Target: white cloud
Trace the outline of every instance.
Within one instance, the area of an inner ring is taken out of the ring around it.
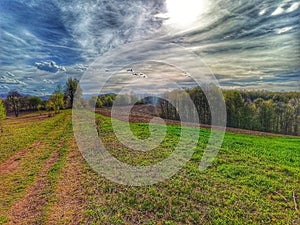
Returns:
[[[7,89],[8,91],[9,87],[6,85],[0,85],[0,88],[3,89]]]
[[[285,27],[280,29],[276,29],[275,31],[278,35],[279,34],[285,33],[293,29],[295,27],[290,26],[292,27]]]
[[[15,76],[14,74],[10,72],[6,72],[7,75],[12,77],[16,77]]]
[[[279,15],[284,13],[286,11],[280,6],[270,15],[274,16]]]
[[[47,84],[54,84],[55,82],[53,80],[45,79],[42,81]]]
[[[17,84],[26,85],[26,83],[20,80],[4,76],[3,74],[0,78],[0,83],[11,84]]]
[[[89,65],[78,64],[74,65],[67,69],[70,70],[74,70],[78,72],[83,72],[87,70],[88,66]]]
[[[298,9],[300,5],[300,2],[296,2],[292,4],[286,11],[288,13],[292,12]]]
[[[284,13],[289,13],[293,12],[299,8],[300,4],[300,2],[295,2],[286,9],[282,8],[285,6],[284,4],[279,6],[271,15],[274,16],[280,15]]]
[[[42,70],[47,71],[52,73],[56,73],[60,71],[66,71],[66,68],[62,66],[57,65],[56,62],[52,61],[48,61],[50,62],[42,62],[40,63],[36,62],[35,65],[39,70]]]

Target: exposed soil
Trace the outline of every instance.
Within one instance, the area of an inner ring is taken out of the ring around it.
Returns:
[[[27,111],[21,111],[19,112],[19,116],[22,116],[34,113],[35,112],[37,111],[33,111],[29,110]],[[13,112],[7,112],[7,116],[10,117],[14,117],[15,119],[15,113]]]
[[[153,118],[158,116],[159,114],[159,109],[151,105],[136,105],[131,109],[131,113],[129,117],[129,122],[134,123],[149,123]],[[230,132],[238,134],[245,134],[257,136],[272,136],[277,137],[282,136],[286,136],[288,135],[270,133],[250,130],[240,129],[236,128],[226,127],[226,132]],[[165,124],[172,125],[180,126],[181,125],[193,127],[197,127],[199,126],[203,128],[211,129],[210,125],[203,124],[183,123],[174,120],[164,119]],[[123,106],[125,107],[120,107],[116,108],[115,112],[113,116],[113,117],[122,121],[128,121],[128,116],[124,112],[128,110],[128,106]],[[105,116],[111,117],[111,108],[107,108],[106,107],[102,108],[99,108],[95,109],[95,112]]]
[[[28,122],[34,122],[43,120],[48,119],[48,114],[42,113],[41,114],[31,115],[30,116],[24,115],[21,116],[16,118],[17,117],[7,117],[7,124],[18,124]]]
[[[50,157],[43,165],[43,169],[39,173],[37,179],[33,185],[27,190],[27,193],[24,198],[23,198],[13,206],[9,214],[10,221],[9,224],[41,224],[43,221],[36,221],[36,218],[40,218],[44,215],[42,210],[46,203],[47,205],[47,192],[43,193],[49,185],[49,182],[46,176],[50,169],[55,163],[59,158],[59,152],[54,152]]]
[[[84,187],[82,183],[84,179],[80,179],[83,174],[83,169],[84,161],[77,147],[74,138],[72,141],[72,148],[67,158],[66,166],[65,166],[56,190],[56,197],[58,200],[51,208],[49,213],[48,224],[78,224],[84,220],[82,218],[86,200],[84,196]]]
[[[60,159],[60,155],[58,151],[54,150],[48,159],[43,162],[42,167],[31,186],[26,189],[24,196],[13,204],[8,216],[10,220],[8,224],[84,224],[88,223],[85,217],[86,213],[87,205],[90,201],[87,189],[92,181],[86,178],[90,178],[87,174],[87,166],[79,151],[73,138],[68,144],[68,150],[65,164],[58,176],[57,182],[54,187],[49,179],[48,174],[54,164]],[[42,146],[41,142],[35,142],[30,146],[16,153],[0,165],[0,175],[10,173],[19,168],[20,159],[28,156],[30,149],[37,148],[42,150]],[[157,116],[157,111],[153,107],[140,105],[133,109],[129,119],[133,123],[141,122],[148,123],[152,118]],[[283,136],[267,133],[231,128],[227,128],[227,131],[237,133],[261,136]],[[112,198],[105,197],[105,191],[102,196],[98,193],[94,193],[96,189],[91,189],[94,195],[99,198],[99,202],[105,199],[103,206],[107,206],[111,209],[113,204],[118,206],[118,202],[109,202]],[[142,219],[138,216],[142,212],[137,209],[135,214],[122,218],[132,224],[136,224],[141,223]],[[121,107],[115,117],[118,119],[126,121],[129,116],[124,114],[124,109]],[[111,116],[109,108],[97,109],[96,112],[106,116]],[[180,125],[180,121],[165,120],[166,123],[172,125]],[[149,218],[155,218],[156,214],[149,212]],[[176,207],[172,205],[172,198],[169,202],[169,208]],[[34,116],[33,120],[38,120],[44,117]],[[30,120],[33,118],[24,116],[23,120]],[[62,147],[65,143],[63,139],[58,147]],[[190,126],[199,126],[199,124],[183,124]],[[201,127],[210,128],[210,125],[200,125]],[[294,196],[294,201],[297,202],[297,192]],[[146,200],[151,197],[145,195]],[[102,184],[99,184],[99,188],[102,188]],[[110,211],[107,215],[113,215]],[[113,192],[108,195],[114,195]],[[131,210],[134,210],[134,204]],[[187,219],[186,223],[190,223]]]
[[[20,151],[13,155],[0,165],[0,175],[2,175],[10,173],[14,171],[19,165],[21,160],[29,150],[39,146],[40,144],[40,142],[35,142],[28,148],[26,148],[21,151]]]

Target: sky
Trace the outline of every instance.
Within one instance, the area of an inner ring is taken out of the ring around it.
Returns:
[[[106,64],[102,62],[104,73],[114,69],[110,64],[122,69],[122,74],[129,72],[121,66],[134,64],[135,60],[146,61],[161,60],[162,56],[176,55],[184,68],[194,67],[200,62],[187,59],[182,51],[190,52],[197,56],[214,76],[222,88],[251,89],[274,91],[300,91],[300,0],[138,0],[1,0],[0,5],[0,95],[12,90],[16,90],[23,94],[43,96],[51,94],[58,84],[64,84],[69,77],[82,78],[85,74],[85,79],[101,79],[102,73],[92,73],[89,68],[95,61],[103,59]],[[173,69],[160,63],[150,63],[152,71],[158,76],[166,74],[166,68],[170,68],[168,75],[181,76],[186,72]],[[111,55],[118,57],[119,48],[122,53],[123,60],[114,61]],[[130,72],[127,75],[129,80],[136,75]],[[148,74],[136,77],[140,79],[147,79]],[[141,68],[148,68],[143,62]],[[141,54],[144,50],[150,54]]]

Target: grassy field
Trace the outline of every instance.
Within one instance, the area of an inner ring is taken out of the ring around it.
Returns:
[[[198,171],[198,167],[209,136],[210,131],[205,129],[201,130],[198,146],[192,160],[176,175],[169,180],[155,185],[139,187],[132,187],[116,184],[96,174],[83,159],[74,139],[72,129],[71,111],[63,111],[54,117],[49,118],[45,115],[33,114],[7,120],[4,124],[4,133],[0,135],[0,224],[285,224],[300,224],[300,161],[300,139],[288,137],[264,137],[230,133],[226,134],[221,150],[210,168],[203,172]],[[167,157],[177,144],[180,131],[179,126],[168,126],[166,138],[159,148],[152,152],[138,153],[122,146],[116,139],[111,126],[110,118],[97,115],[101,137],[110,153],[122,161],[135,165],[150,165]],[[144,138],[148,136],[148,125],[141,123],[135,123],[130,126],[137,137]]]

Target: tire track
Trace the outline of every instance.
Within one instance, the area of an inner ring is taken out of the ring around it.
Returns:
[[[20,151],[13,155],[0,165],[0,175],[4,175],[12,172],[18,167],[20,163],[20,159],[24,157],[28,151],[37,147],[42,143],[39,141],[35,142],[34,142],[31,146]]]
[[[65,135],[68,131],[70,123],[66,114],[64,118],[60,118],[59,121],[55,121],[55,125],[59,123],[58,129],[53,129],[50,133],[43,135],[39,138],[39,142],[32,144],[31,148],[25,149],[17,153],[4,163],[0,165],[8,172],[15,170],[13,168],[18,168],[18,165],[14,166],[10,171],[8,164],[17,158],[17,157],[22,156],[26,158],[26,153],[30,154],[27,150],[35,148],[35,152],[40,153],[44,152],[46,149],[50,155],[48,159],[41,164],[41,170],[37,174],[34,182],[26,189],[25,193],[22,198],[14,203],[8,212],[7,217],[9,218],[9,222],[6,224],[42,224],[46,217],[44,209],[48,204],[49,197],[53,194],[52,189],[52,184],[49,175],[52,167],[63,157],[61,150],[65,144]],[[22,171],[20,166],[18,170]],[[52,146],[54,142],[55,146]],[[26,174],[23,175],[27,176]]]
[[[55,192],[56,199],[58,199],[50,209],[48,213],[49,217],[47,221],[48,224],[80,224],[83,220],[86,198],[84,195],[84,186],[83,184],[84,180],[83,176],[84,170],[84,160],[80,152],[77,147],[74,137],[73,136],[71,143],[69,153],[66,160],[66,164],[63,170]]]
[[[28,189],[26,196],[14,205],[9,214],[10,221],[9,224],[40,224],[37,219],[42,217],[42,209],[45,204],[47,204],[47,193],[42,193],[50,184],[47,178],[47,174],[52,166],[56,163],[59,158],[59,154],[56,150],[47,161],[43,165],[43,170],[38,173],[38,178],[32,186]]]

